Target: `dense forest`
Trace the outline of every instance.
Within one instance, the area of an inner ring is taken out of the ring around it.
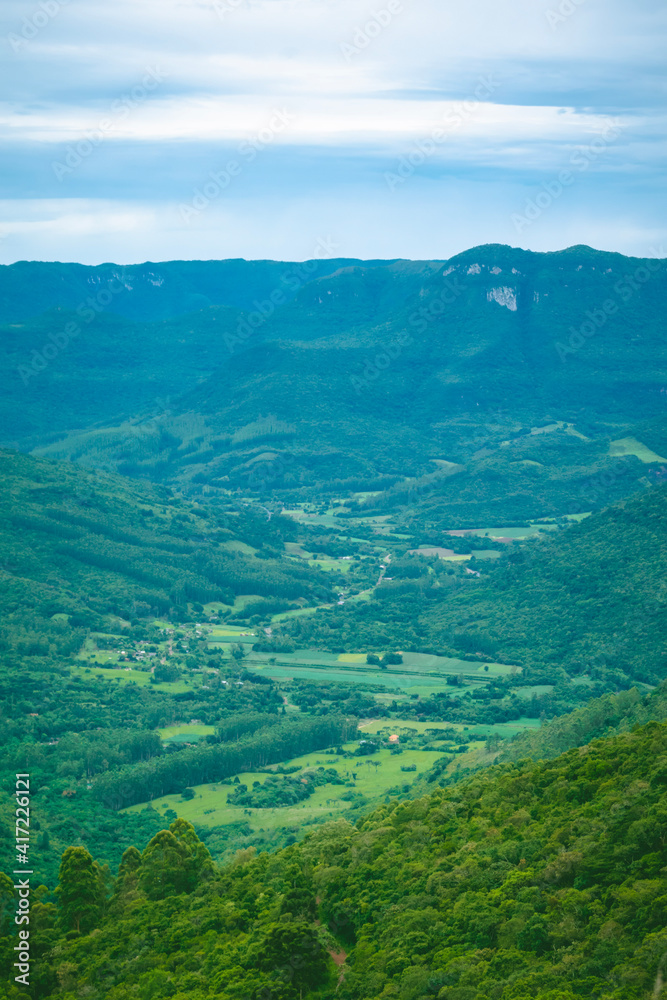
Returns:
[[[192,827],[180,819],[154,836],[142,850],[128,844],[116,880],[81,847],[63,853],[55,893],[44,887],[34,891],[32,946],[36,960],[35,997],[66,1000],[79,995],[120,1000],[136,996],[236,1000],[331,998],[346,1000],[580,1000],[647,1000],[660,994],[665,950],[666,851],[664,835],[667,726],[652,723],[630,734],[599,741],[545,763],[523,761],[494,767],[452,787],[437,787],[413,802],[393,798],[354,826],[338,821],[277,854],[241,852],[232,864],[218,871]],[[2,938],[2,961],[8,974],[13,938]],[[2,892],[11,904],[11,880],[2,875]],[[25,995],[12,985],[4,994],[9,1000]]]

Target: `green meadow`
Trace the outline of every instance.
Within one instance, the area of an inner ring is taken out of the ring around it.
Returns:
[[[632,436],[611,442],[609,448],[609,456],[616,457],[632,456],[636,457],[645,464],[662,463],[667,463],[667,459],[662,457]]]
[[[185,799],[179,794],[168,795],[152,801],[152,807],[163,816],[169,809],[196,825],[208,827],[247,823],[253,833],[265,833],[288,827],[301,827],[326,821],[354,806],[377,803],[390,792],[403,793],[444,756],[452,756],[447,770],[449,774],[493,759],[494,754],[485,749],[486,736],[494,734],[508,740],[527,729],[539,728],[539,720],[522,719],[506,724],[467,726],[459,723],[435,722],[419,722],[403,719],[380,719],[361,724],[359,731],[359,740],[345,744],[344,749],[354,752],[361,740],[380,736],[385,742],[391,734],[396,734],[403,743],[400,754],[393,754],[386,745],[370,756],[344,757],[319,751],[297,757],[270,768],[269,772],[275,772],[278,766],[299,767],[302,773],[317,767],[334,768],[349,784],[320,786],[307,801],[290,806],[270,808],[248,808],[228,804],[228,797],[234,790],[236,777],[250,788],[255,781],[263,785],[268,776],[267,772],[245,772],[221,782],[194,786],[195,798]],[[203,735],[212,731],[211,727],[195,724],[169,727],[159,731],[163,739]],[[456,736],[442,741],[439,733],[445,730],[454,731],[460,739],[468,741],[466,752],[450,754],[457,743]],[[423,736],[432,737],[428,749],[408,747],[404,743]],[[139,812],[147,806],[143,803],[128,808],[126,812]]]
[[[165,743],[177,743],[198,742],[201,737],[214,734],[215,727],[199,723],[182,723],[163,728],[157,730],[164,744]]]
[[[335,768],[343,778],[353,779],[353,784],[329,785],[318,788],[308,800],[293,806],[272,808],[252,809],[227,804],[227,799],[235,787],[231,784],[209,784],[194,786],[195,798],[184,801],[180,795],[169,795],[153,801],[151,806],[163,815],[169,808],[190,822],[205,826],[221,826],[245,822],[257,833],[274,830],[287,826],[302,826],[332,818],[351,806],[351,799],[342,796],[353,794],[362,795],[370,802],[385,796],[390,789],[402,789],[429,770],[441,755],[423,750],[404,750],[402,754],[392,755],[388,749],[382,749],[371,757],[343,758],[320,752],[310,754],[285,762],[291,766],[297,766],[304,770],[322,766]],[[262,785],[269,776],[265,773],[249,773],[238,774],[240,782],[251,787],[256,780]],[[129,808],[126,812],[137,812],[147,807],[144,803]],[[405,773],[401,768],[413,765],[417,770]],[[346,744],[346,749],[354,750],[358,743]]]

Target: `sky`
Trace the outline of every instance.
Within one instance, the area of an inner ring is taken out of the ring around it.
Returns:
[[[3,0],[0,10],[2,97],[0,104],[0,263],[28,260],[135,263],[149,260],[230,258],[300,260],[317,256],[442,259],[482,243],[502,243],[546,252],[580,243],[637,256],[667,256],[665,157],[667,141],[667,5],[658,0],[333,0]]]

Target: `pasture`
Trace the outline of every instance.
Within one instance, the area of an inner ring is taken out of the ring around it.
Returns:
[[[93,676],[101,680],[123,683],[134,683],[142,687],[150,684],[150,673],[126,667],[117,669],[88,666],[81,664],[70,668],[72,674],[89,678]],[[193,684],[187,679],[183,678],[177,681],[160,683],[151,686],[154,690],[172,693],[180,693],[193,689]]]
[[[163,728],[157,730],[163,743],[177,743],[198,742],[199,739],[207,735],[213,735],[215,731],[215,727],[206,725],[202,723],[182,723]]]
[[[245,822],[257,833],[275,830],[284,827],[302,826],[329,820],[355,804],[352,796],[363,796],[368,806],[380,800],[392,789],[404,794],[413,782],[431,768],[441,755],[423,750],[407,750],[395,756],[385,748],[370,757],[344,758],[322,752],[313,753],[285,762],[304,770],[322,766],[336,769],[342,777],[351,780],[352,784],[328,785],[317,788],[312,796],[304,802],[291,806],[259,809],[228,805],[227,798],[234,788],[232,784],[213,783],[195,786],[195,798],[188,801],[182,799],[180,795],[169,795],[153,801],[152,806],[163,815],[169,808],[186,820],[202,826],[221,826]],[[265,773],[251,773],[238,774],[240,782],[251,787],[256,780],[262,785],[269,776]],[[127,812],[141,811],[146,805],[140,804],[128,808]],[[417,770],[405,773],[401,768],[412,766]],[[346,744],[346,749],[354,750],[358,743]]]
[[[609,446],[609,456],[616,457],[632,456],[636,457],[645,464],[660,463],[667,463],[667,459],[663,458],[632,436],[626,438],[611,442]]]

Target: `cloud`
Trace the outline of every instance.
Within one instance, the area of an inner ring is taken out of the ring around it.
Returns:
[[[363,247],[378,251],[362,227],[371,225],[392,245],[389,256],[428,255],[436,244],[429,217],[457,218],[442,245],[495,241],[506,229],[511,212],[617,120],[623,130],[526,237],[559,246],[571,231],[577,242],[609,241],[609,204],[619,220],[617,249],[637,248],[641,233],[653,233],[656,206],[664,197],[660,182],[667,122],[664,108],[667,11],[652,0],[513,0],[512,5],[480,0],[457,6],[437,0],[211,0],[104,0],[4,0],[1,14],[5,103],[0,108],[0,133],[9,217],[16,217],[0,246],[1,259],[52,254],[51,234],[61,224],[68,253],[106,258],[99,233],[125,254],[161,255],[168,245],[176,256],[205,255],[216,246],[236,257],[235,243],[251,256],[269,256],[281,248],[268,221],[290,211],[282,236],[293,257],[313,240],[307,220],[330,224],[332,203],[346,222],[346,253],[359,256]],[[184,226],[177,207],[231,161],[241,169],[204,217]],[[447,132],[397,190],[388,188],[386,176],[406,158],[416,159],[436,127]],[[225,236],[212,245],[210,227],[215,217]],[[480,102],[474,98],[484,80],[496,81]],[[288,118],[285,128],[272,127],[277,112]],[[470,105],[456,128],[450,123]],[[98,218],[97,227],[75,220]],[[40,224],[30,215],[39,204]],[[112,216],[125,221],[114,230]]]

